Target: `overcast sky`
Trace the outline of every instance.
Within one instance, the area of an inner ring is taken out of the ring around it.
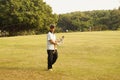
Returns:
[[[81,11],[96,10],[101,10],[105,9],[103,10],[113,9],[117,9],[120,5],[120,0],[43,0],[52,7],[53,13],[61,14],[62,13],[67,13],[77,11]]]

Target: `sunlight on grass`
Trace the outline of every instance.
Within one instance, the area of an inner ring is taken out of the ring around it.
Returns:
[[[120,41],[120,33],[119,31],[113,32],[115,31],[107,31],[103,32],[84,32],[64,33],[58,33],[56,34],[58,38],[64,35],[65,37],[64,43],[62,45],[58,46],[59,57],[55,65],[54,66],[54,71],[52,72],[48,72],[47,69],[47,63],[46,42],[46,35],[41,35],[25,36],[21,36],[4,38],[0,38],[0,80],[120,80],[120,75],[119,77],[120,71]]]

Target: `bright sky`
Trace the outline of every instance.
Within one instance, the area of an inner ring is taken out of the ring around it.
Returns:
[[[52,7],[53,13],[61,14],[62,13],[67,13],[77,11],[81,11],[96,10],[101,10],[105,9],[103,10],[113,9],[117,9],[120,5],[120,0],[43,0]]]

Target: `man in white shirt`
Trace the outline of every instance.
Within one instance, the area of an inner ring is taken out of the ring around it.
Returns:
[[[55,33],[54,35],[55,27],[54,25],[50,25],[50,30],[47,35],[47,46],[48,60],[48,70],[52,71],[52,66],[56,61],[58,57],[58,55],[57,48],[55,46],[57,45],[56,38]]]

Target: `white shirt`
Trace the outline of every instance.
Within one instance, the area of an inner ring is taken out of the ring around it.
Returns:
[[[56,41],[56,37],[54,33],[48,32],[47,37],[47,50],[54,50],[55,48],[54,49],[54,44],[50,43],[49,39],[50,40],[51,40],[55,42]]]

